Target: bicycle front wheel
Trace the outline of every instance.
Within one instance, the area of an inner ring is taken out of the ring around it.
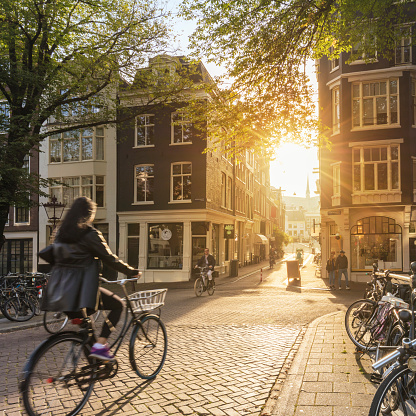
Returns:
[[[94,383],[94,372],[89,366],[88,357],[88,349],[84,344],[83,337],[75,334],[63,334],[51,337],[34,352],[29,359],[24,370],[24,377],[20,387],[25,409],[30,416],[35,416],[56,414],[69,416],[76,415],[85,405],[92,391]]]
[[[16,299],[18,298],[13,298],[8,300],[5,304],[3,308],[3,313],[5,317],[11,321],[16,321],[21,322],[30,320],[34,316],[35,312],[35,307],[28,299],[24,298]]]
[[[196,279],[194,285],[194,290],[197,297],[200,297],[202,295],[203,291],[203,283],[201,278],[200,277]]]
[[[133,330],[130,341],[129,356],[132,369],[136,372],[138,376],[144,379],[152,379],[160,372],[164,364],[167,352],[167,335],[165,327],[162,321],[157,316],[149,315],[143,318],[138,322]]]
[[[416,415],[416,389],[415,374],[405,365],[399,367],[391,372],[383,381],[378,388],[374,396],[370,409],[369,416],[373,416],[388,415],[393,416]]]
[[[214,279],[210,280],[209,279],[207,289],[208,295],[212,296],[214,294],[215,290],[215,283]]]
[[[52,333],[50,334],[55,334],[61,331],[66,325],[68,321],[68,316],[63,312],[55,312],[45,311],[44,313],[43,320],[43,324],[47,332]]]
[[[376,344],[372,338],[371,331],[372,324],[376,314],[377,303],[368,299],[364,300],[359,300],[353,303],[348,309],[345,316],[345,325],[347,334],[351,340],[358,348],[369,351],[376,351]]]

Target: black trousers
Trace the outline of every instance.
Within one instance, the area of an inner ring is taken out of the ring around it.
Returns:
[[[115,328],[120,319],[121,314],[123,310],[124,304],[121,298],[112,292],[107,289],[100,287],[99,290],[100,295],[99,300],[98,309],[100,310],[109,311],[108,316],[106,312],[104,314],[104,323],[99,337],[109,338],[113,328]],[[71,319],[82,317],[82,312],[68,312],[67,315]]]

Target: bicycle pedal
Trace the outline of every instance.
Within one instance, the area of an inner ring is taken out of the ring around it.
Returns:
[[[380,384],[383,380],[382,376],[380,374],[376,373],[372,373],[370,377],[370,381],[375,384]]]

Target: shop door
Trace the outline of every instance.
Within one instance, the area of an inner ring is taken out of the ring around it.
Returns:
[[[206,237],[192,237],[192,268],[194,268],[198,260],[202,257],[204,253],[204,249],[206,248]]]

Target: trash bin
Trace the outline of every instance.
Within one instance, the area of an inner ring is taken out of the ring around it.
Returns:
[[[238,275],[238,265],[239,261],[237,260],[230,260],[230,277],[237,277]]]

